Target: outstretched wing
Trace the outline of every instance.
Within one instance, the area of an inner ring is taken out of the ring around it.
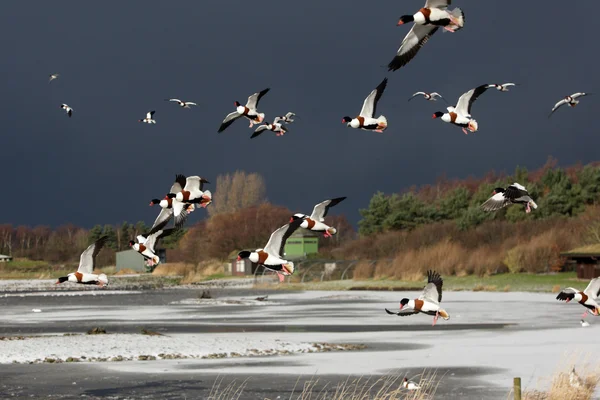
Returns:
[[[572,300],[578,291],[577,289],[570,287],[564,289],[557,295],[556,299],[561,301]]]
[[[416,97],[420,95],[423,96],[424,96],[427,94],[423,92],[417,92],[415,93],[407,100],[410,101]]]
[[[186,179],[185,175],[179,174],[177,174],[176,177],[174,184],[172,185],[169,193],[171,193],[175,194],[181,192],[184,187],[185,187],[186,183]]]
[[[377,104],[383,93],[386,87],[388,79],[384,78],[380,84],[370,93],[364,101],[363,106],[361,110],[359,115],[368,118],[373,118],[376,112]]]
[[[403,40],[401,45],[397,52],[397,54],[394,58],[388,65],[388,70],[393,71],[397,70],[409,63],[414,58],[418,52],[429,40],[431,36],[437,32],[438,28],[432,25],[426,25],[414,24],[412,28]]]
[[[421,300],[426,300],[433,303],[439,304],[442,299],[442,292],[443,280],[437,272],[431,270],[427,272],[428,280],[428,284],[426,285],[422,294],[419,298]]]
[[[148,112],[146,117],[148,118],[146,119],[152,119],[153,116],[155,112],[154,110],[149,112]]]
[[[548,116],[549,119],[553,113],[559,108],[564,105],[567,104],[567,100],[563,99],[561,101],[557,102],[553,108]]]
[[[159,230],[165,227],[168,223],[173,215],[174,210],[171,208],[162,208],[161,211],[154,222],[152,226],[151,230]],[[175,200],[172,201],[175,202]]]
[[[246,105],[249,109],[254,110],[256,109],[260,100],[265,94],[269,92],[270,88],[266,88],[260,92],[254,94],[248,97],[248,100]]]
[[[323,221],[329,210],[329,208],[333,207],[345,199],[347,197],[339,197],[341,198],[330,199],[316,205],[314,208],[310,218],[315,221]]]
[[[504,193],[495,193],[491,198],[486,201],[480,206],[482,210],[487,212],[496,211],[510,204],[510,202],[504,197]]]
[[[284,257],[284,248],[286,240],[290,237],[293,232],[297,230],[300,225],[303,221],[303,219],[298,219],[293,221],[288,224],[281,227],[272,233],[269,240],[264,249],[267,253],[275,256]]]
[[[109,236],[102,236],[92,244],[81,254],[79,266],[77,272],[90,274],[94,272],[95,266],[95,258],[99,252],[105,244]]]
[[[175,231],[174,227],[169,229],[165,229],[151,230],[146,239],[144,245],[149,248],[152,253],[155,253],[155,246],[158,240],[159,239],[171,235]]]
[[[187,213],[188,204],[183,203],[178,201],[174,199],[173,202],[173,214],[175,218],[174,225],[175,229],[181,229],[185,223],[189,214]]]
[[[256,129],[251,137],[252,138],[254,138],[258,136],[264,132],[264,131],[268,129],[266,125],[261,125]]]
[[[236,111],[234,111],[226,116],[219,128],[218,133],[222,132],[226,129],[234,122],[243,115],[241,114]]]
[[[590,282],[584,291],[585,294],[594,299],[598,298],[600,294],[600,278],[595,278],[590,281]]]
[[[585,93],[577,92],[579,93],[575,93],[570,96],[574,99],[575,99],[579,97],[588,96],[586,95],[591,95],[591,93]]]
[[[414,310],[414,309],[401,310],[397,312],[390,311],[389,309],[385,308],[385,310],[388,314],[393,315],[401,316],[405,316],[417,314],[420,312]]]
[[[473,103],[477,100],[479,96],[489,89],[489,84],[484,84],[470,90],[462,95],[459,99],[456,108],[457,113],[463,116],[470,116]]]
[[[178,99],[172,98],[174,99],[166,99],[166,101],[173,102],[182,103],[182,101]]]

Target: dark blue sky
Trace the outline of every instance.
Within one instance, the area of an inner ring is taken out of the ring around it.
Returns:
[[[0,199],[0,223],[56,225],[69,222],[86,226],[142,220],[151,223],[157,210],[148,208],[149,200],[167,192],[175,173],[198,174],[214,182],[217,175],[241,169],[262,174],[266,178],[269,201],[308,213],[314,204],[329,197],[349,196],[332,214],[344,213],[355,223],[375,191],[396,192],[410,186],[431,183],[444,172],[448,177],[479,176],[492,169],[512,171],[517,164],[536,169],[552,154],[563,165],[596,160],[599,141],[596,125],[598,97],[586,97],[576,109],[561,109],[548,121],[547,114],[560,97],[577,91],[598,92],[597,30],[594,24],[572,21],[589,13],[598,0],[533,2],[465,0],[454,2],[466,12],[465,29],[454,34],[438,32],[409,65],[392,74],[382,67],[390,61],[409,27],[395,27],[399,15],[413,13],[422,6],[423,0],[350,3],[342,0],[290,2],[272,0],[199,2],[195,1],[47,1],[5,3],[0,14],[1,76],[0,120],[2,128],[2,167],[5,189]],[[488,91],[473,106],[472,114],[479,122],[479,132],[465,136],[460,129],[430,118],[434,111],[444,111],[445,104],[406,100],[417,90],[438,91],[453,104],[461,94],[480,84],[509,81],[523,84],[507,93]],[[268,118],[293,110],[301,117],[283,139],[266,134],[251,141],[246,121],[238,121],[222,134],[216,132],[223,117],[233,109],[233,100],[245,103],[247,96],[266,87],[272,88],[259,105]],[[378,107],[390,123],[384,135],[351,129],[340,123],[343,115],[357,115],[366,96],[386,75],[391,79]],[[197,102],[201,107],[186,111],[163,101],[170,96]],[[151,109],[156,110],[156,126],[137,123]],[[70,120],[59,107],[64,101],[75,109]],[[60,72],[60,79],[48,84],[48,73]],[[191,215],[195,222],[204,212]]]

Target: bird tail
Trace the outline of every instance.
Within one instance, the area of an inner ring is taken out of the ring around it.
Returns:
[[[206,190],[202,196],[201,198],[200,205],[201,207],[205,208],[210,204],[212,203],[212,193],[208,190]]]
[[[284,275],[292,275],[295,271],[295,267],[293,262],[287,262],[286,264],[282,264],[282,268],[281,273]]]
[[[464,18],[464,13],[460,8],[456,8],[448,13],[454,18],[450,27],[455,30],[455,31],[463,28],[464,26],[465,16]]]
[[[258,122],[262,123],[264,121],[265,115],[264,113],[259,113],[258,112],[257,117]]]
[[[450,319],[450,317],[448,313],[444,310],[442,309],[441,308],[438,312],[441,317],[446,320]]]
[[[387,127],[388,123],[387,118],[384,116],[382,115],[377,118],[377,121],[381,128],[382,127]]]

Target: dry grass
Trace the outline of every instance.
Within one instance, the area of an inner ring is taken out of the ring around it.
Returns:
[[[561,291],[561,286],[559,285],[554,285],[552,288],[552,293],[557,293]]]
[[[122,275],[126,275],[139,274],[139,272],[129,268],[124,268],[113,274],[116,276]]]
[[[547,391],[533,390],[525,391],[522,396],[523,400],[592,400],[595,389],[600,381],[600,369],[596,362],[592,366],[584,362],[577,362],[578,356],[567,357],[568,361],[561,364],[564,369],[556,372],[552,377],[549,389]],[[583,384],[572,383],[570,376],[570,372],[574,365],[575,365],[577,375],[581,378]]]
[[[160,264],[156,267],[152,273],[152,275],[157,276],[182,276],[186,274],[189,270],[193,269],[194,266],[190,264],[178,263],[166,263],[164,264]]]
[[[410,378],[421,386],[420,390],[409,391],[402,387],[404,376],[400,375],[394,375],[373,378],[355,377],[349,377],[344,381],[334,385],[314,378],[307,381],[302,385],[301,392],[297,387],[300,377],[288,400],[418,400],[433,399],[438,384],[435,374],[426,372],[419,378]],[[247,380],[240,383],[234,380],[229,385],[223,385],[223,378],[218,378],[211,390],[208,400],[238,400],[242,397]],[[273,400],[268,397],[264,400]]]

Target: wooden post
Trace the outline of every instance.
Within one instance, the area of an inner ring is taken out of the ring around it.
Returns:
[[[514,380],[513,386],[514,396],[514,400],[521,400],[521,378],[519,377],[515,377]]]

